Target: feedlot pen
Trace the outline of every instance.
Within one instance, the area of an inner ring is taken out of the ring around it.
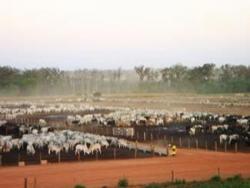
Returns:
[[[74,151],[64,152],[64,151],[57,155],[53,153],[48,155],[48,148],[36,149],[35,155],[28,155],[25,150],[19,151],[15,150],[5,153],[0,153],[1,165],[4,166],[17,165],[21,161],[25,162],[26,165],[35,164],[39,164],[45,160],[50,163],[77,161],[103,160],[108,159],[119,159],[140,158],[151,157],[155,155],[159,155],[159,152],[166,156],[166,149],[169,143],[177,146],[177,152],[179,148],[200,149],[229,152],[250,152],[250,147],[241,141],[231,144],[220,144],[218,135],[208,133],[191,136],[187,134],[185,128],[186,124],[176,122],[166,126],[133,126],[134,130],[134,135],[129,137],[119,136],[119,138],[124,138],[135,143],[137,141],[146,144],[143,145],[138,144],[138,150],[130,150],[127,148],[120,148],[114,147],[102,148],[102,154],[97,153],[88,155],[80,154],[82,155],[75,155]],[[113,136],[113,127],[109,126],[103,126],[93,123],[95,124],[81,126],[73,125],[67,125],[65,122],[65,118],[66,114],[61,115],[55,114],[46,119],[48,121],[49,125],[58,129],[63,129],[65,128],[73,130],[108,136]],[[29,123],[36,123],[39,118],[44,118],[44,116],[40,115],[36,117],[27,118]],[[16,119],[14,123],[23,123],[24,119]],[[83,114],[87,114],[90,112],[83,112]],[[158,148],[155,148],[157,144]],[[146,150],[146,152],[141,151]]]
[[[25,150],[19,151],[16,150],[9,152],[0,153],[2,164],[2,166],[16,166],[20,163],[18,162],[24,162],[26,166],[27,165],[37,164],[41,164],[41,160],[42,161],[46,160],[49,163],[69,162],[78,161],[86,161],[99,160],[118,159],[122,159],[143,158],[152,157],[158,155],[156,152],[150,151],[150,150],[149,146],[145,147],[148,149],[147,150],[146,152],[139,150],[140,146],[138,143],[138,150],[125,148],[110,147],[106,148],[102,148],[102,153],[95,153],[87,155],[85,155],[82,153],[79,155],[75,155],[74,151],[65,152],[65,151],[60,152],[60,154],[56,155],[57,154],[53,153],[49,155],[48,153],[48,149],[46,148],[39,150],[37,149],[35,154],[33,155],[28,155]],[[165,149],[161,149],[165,151],[161,151],[166,153]]]

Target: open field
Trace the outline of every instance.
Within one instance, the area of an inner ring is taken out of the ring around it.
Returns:
[[[17,188],[22,188],[24,185],[24,178],[27,177],[29,187],[32,187],[34,183],[34,177],[36,177],[36,187],[40,188],[59,187],[71,187],[78,183],[82,183],[89,187],[100,187],[104,185],[111,187],[115,186],[119,179],[125,177],[129,180],[130,184],[144,184],[152,182],[156,182],[171,181],[171,171],[174,170],[175,179],[198,180],[205,180],[218,173],[218,168],[220,168],[220,173],[223,178],[231,175],[240,174],[244,177],[250,177],[250,171],[249,154],[240,154],[213,152],[208,152],[200,150],[179,150],[177,157],[167,157],[144,159],[120,160],[73,163],[50,164],[43,166],[9,167],[0,168],[0,187]]]
[[[94,104],[97,104],[101,106],[106,106],[106,105],[126,107],[137,108],[163,109],[175,112],[179,111],[194,112],[194,111],[201,112],[208,112],[222,114],[230,114],[249,115],[250,109],[250,94],[217,94],[205,95],[189,93],[183,94],[177,93],[155,94],[139,94],[116,94],[104,96],[105,100]]]
[[[1,97],[0,101],[9,102],[27,101],[32,102],[58,103],[63,102],[75,104],[84,102],[88,102],[87,103],[104,107],[108,106],[121,107],[142,108],[159,109],[163,109],[174,112],[181,111],[192,112],[196,111],[203,112],[208,112],[222,114],[228,114],[249,115],[250,109],[250,94],[246,93],[230,94],[205,94],[183,93],[149,93],[145,94],[141,93],[123,93],[121,94],[107,94],[102,96],[102,100],[98,101],[94,101],[90,98],[86,98],[82,96],[51,96],[43,97],[45,96],[38,97]]]

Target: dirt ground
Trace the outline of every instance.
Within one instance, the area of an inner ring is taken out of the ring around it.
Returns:
[[[120,160],[99,161],[66,163],[28,166],[24,167],[4,167],[0,168],[0,187],[17,188],[24,188],[24,178],[28,177],[28,188],[49,188],[53,187],[70,188],[79,183],[86,185],[89,188],[101,187],[105,185],[109,187],[114,187],[120,178],[126,177],[131,185],[142,184],[153,182],[171,181],[171,172],[173,169],[174,173],[175,179],[198,180],[202,180],[207,179],[214,175],[218,174],[218,167],[219,169],[221,176],[226,177],[231,175],[240,174],[244,177],[250,177],[250,171],[249,154],[236,153],[229,153],[211,152],[199,150],[182,150],[178,150],[178,155],[175,157],[158,157],[142,159]]]
[[[168,111],[177,112],[208,112],[222,114],[235,114],[249,116],[250,108],[250,93],[223,94],[205,94],[183,93],[124,93],[118,94],[112,93],[114,94],[106,94],[101,97],[102,100],[98,102],[91,101],[91,95],[88,96],[87,101],[84,101],[84,96],[46,96],[32,97],[0,97],[0,102],[9,101],[7,102],[26,101],[35,102],[42,101],[49,104],[54,103],[60,103],[64,102],[67,103],[78,104],[84,102],[102,107],[112,106],[115,107],[147,108],[150,109],[163,109]],[[58,102],[57,99],[61,99]]]
[[[233,114],[244,115],[248,116],[250,111],[250,94],[213,94],[209,95],[193,94],[189,93],[185,94],[176,93],[154,94],[119,94],[107,95],[102,98],[105,100],[93,104],[103,106],[114,106],[136,108],[164,109],[168,111],[177,112],[208,112],[222,114]]]

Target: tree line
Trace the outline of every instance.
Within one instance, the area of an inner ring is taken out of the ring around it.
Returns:
[[[152,89],[167,91],[192,91],[204,93],[237,92],[250,92],[250,66],[238,65],[232,65],[226,64],[216,68],[216,64],[208,63],[201,66],[196,66],[192,68],[179,64],[169,67],[164,68],[159,70],[155,70],[149,67],[141,66],[135,67],[135,71],[137,74],[143,88],[149,87],[157,87]],[[161,84],[149,85],[146,83],[159,83]],[[157,89],[155,88],[160,87]],[[159,88],[164,87],[161,89]]]
[[[113,92],[117,86],[121,76],[122,71],[121,69],[104,71],[95,69],[91,70],[86,69],[71,71],[67,71],[61,70],[57,68],[46,68],[34,69],[22,70],[8,66],[2,66],[0,69],[0,95],[16,95],[20,96],[25,95],[68,95],[75,94],[79,95],[96,92],[96,91],[105,92]]]
[[[142,65],[134,67],[134,70],[124,70],[120,68],[112,70],[100,70],[94,69],[92,70],[86,69],[71,71],[67,71],[54,68],[46,68],[22,70],[7,66],[0,67],[0,95],[54,95],[75,94],[80,95],[92,93],[96,91],[105,93],[122,92],[188,92],[211,93],[245,92],[250,92],[250,66],[240,65],[223,65],[218,67],[214,64],[204,64],[200,66],[189,67],[179,64],[178,64],[160,69],[155,69],[151,67],[147,67]]]

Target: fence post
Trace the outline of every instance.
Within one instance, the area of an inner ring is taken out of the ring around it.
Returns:
[[[135,149],[134,158],[137,158],[137,142],[136,140],[135,147],[136,145]]]
[[[205,142],[205,149],[208,150],[208,148],[207,139]]]
[[[198,139],[196,139],[196,148],[197,150],[199,146],[198,142]]]
[[[146,132],[144,130],[144,141],[146,141]]]
[[[154,147],[152,143],[151,146],[152,155],[154,158]]]
[[[224,152],[227,152],[227,142],[225,142],[224,147]]]
[[[113,153],[114,159],[116,159],[116,148],[114,148]]]
[[[174,171],[172,169],[171,174],[171,180],[173,183],[175,178],[174,175]]]
[[[169,141],[167,139],[165,142],[165,146],[168,146],[169,145]]]
[[[151,132],[151,141],[153,141],[153,134]]]
[[[215,151],[217,151],[217,141],[215,141]]]
[[[24,180],[24,188],[28,188],[28,181],[26,177]]]
[[[174,138],[173,140],[173,136],[171,136],[171,144],[173,144]]]
[[[37,184],[37,180],[35,176],[34,179],[34,183],[33,188],[36,188]]]
[[[19,162],[21,157],[20,156],[20,152],[18,150],[18,162]]]
[[[96,160],[98,160],[98,151],[96,151]]]
[[[239,152],[238,151],[238,145],[236,141],[235,146],[235,153]]]
[[[179,139],[179,147],[182,147],[182,140],[180,136]]]
[[[58,163],[62,162],[61,161],[61,157],[60,153],[62,152],[59,152],[58,155]]]
[[[188,147],[190,150],[190,138],[188,138]]]
[[[136,136],[136,140],[139,140],[139,133],[137,131]]]
[[[40,154],[39,152],[40,164],[42,160],[42,158],[41,149],[40,151],[39,149]]]

